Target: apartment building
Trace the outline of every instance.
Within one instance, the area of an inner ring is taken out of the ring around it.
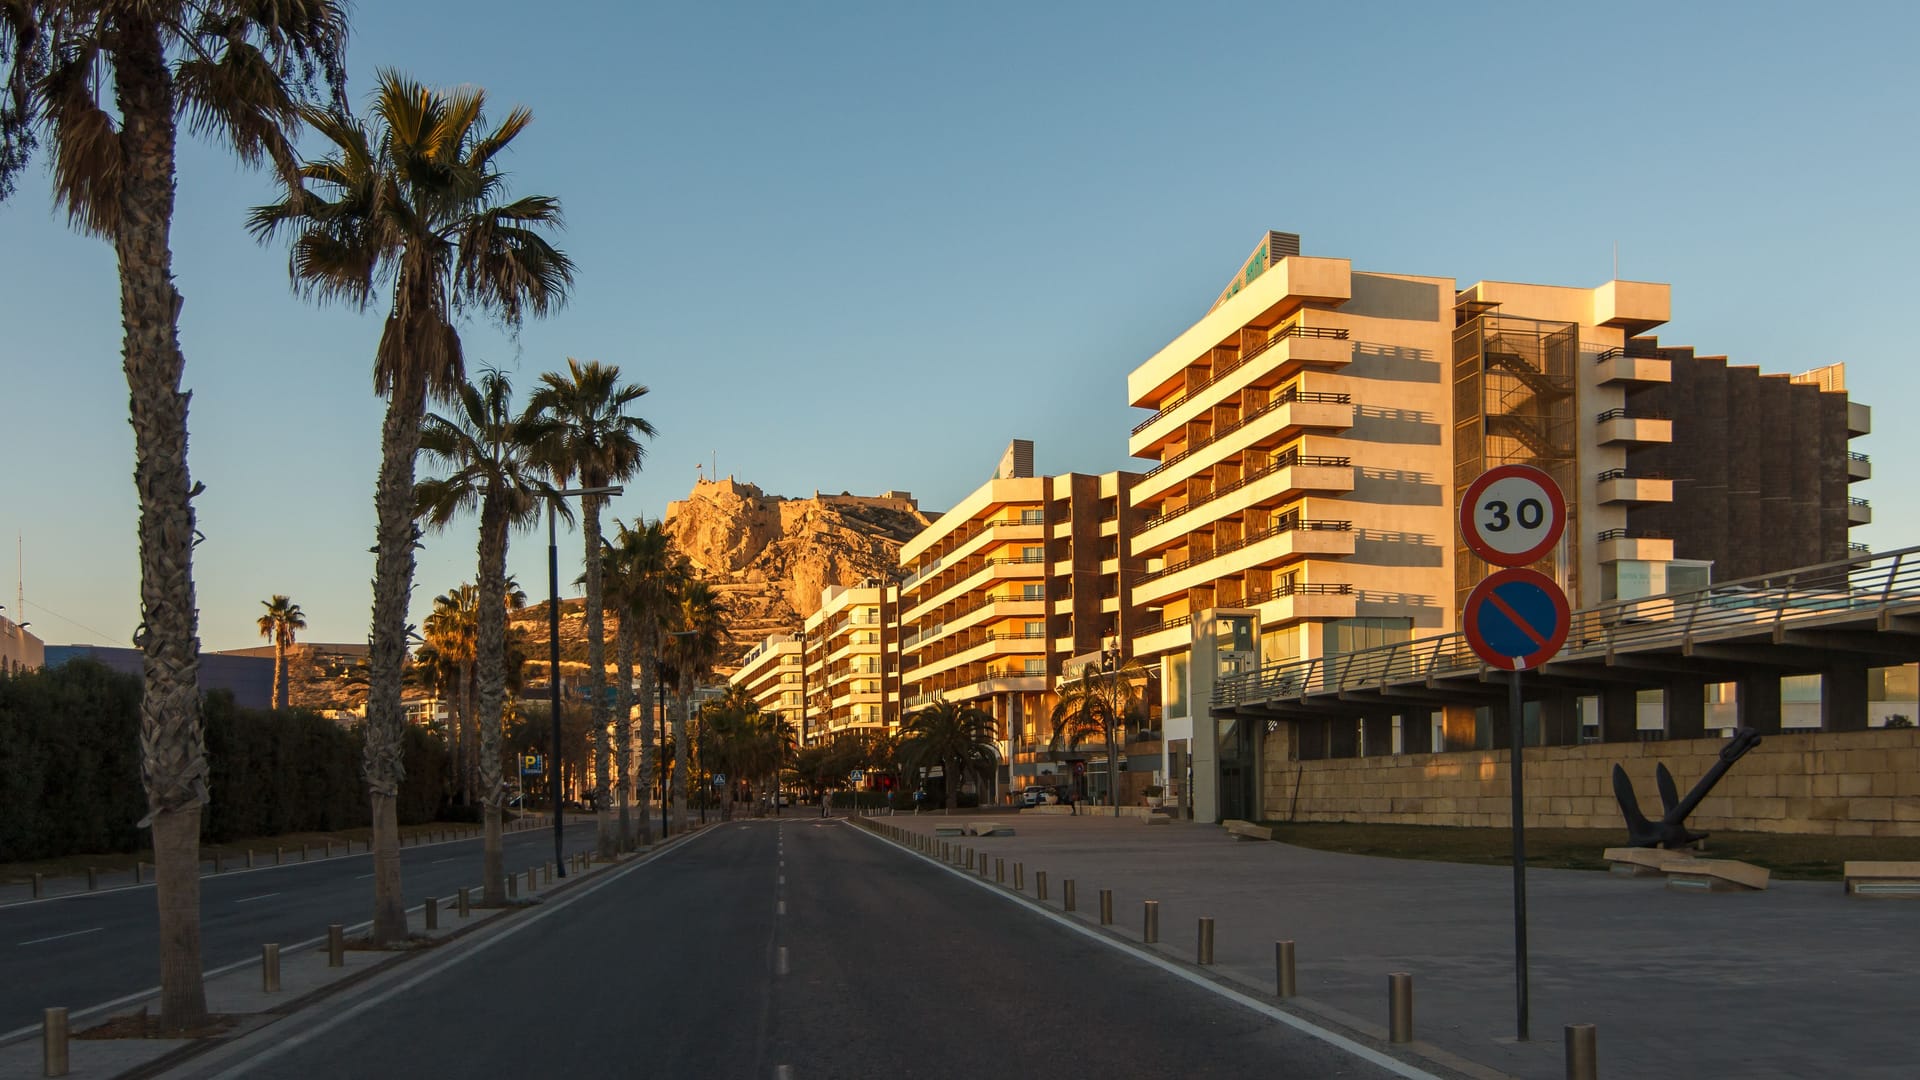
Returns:
[[[831,586],[822,591],[820,609],[807,618],[798,644],[803,691],[799,728],[804,742],[817,742],[851,731],[882,731],[898,725],[900,694],[896,673],[900,662],[899,590],[870,580],[857,587]]]
[[[1179,787],[1191,765],[1195,792],[1228,808],[1249,799],[1258,733],[1192,722],[1216,678],[1260,663],[1319,657],[1453,630],[1467,590],[1488,571],[1455,535],[1457,499],[1474,477],[1499,463],[1530,463],[1554,475],[1568,496],[1569,521],[1561,547],[1535,567],[1558,578],[1575,607],[1706,583],[1716,564],[1795,566],[1803,549],[1846,555],[1844,528],[1870,515],[1846,490],[1867,464],[1846,455],[1845,439],[1868,428],[1862,407],[1847,403],[1837,371],[1799,377],[1722,375],[1725,360],[1660,346],[1645,334],[1670,319],[1669,285],[1613,280],[1590,289],[1484,281],[1459,289],[1451,278],[1354,270],[1347,259],[1302,256],[1297,235],[1269,232],[1207,314],[1128,375],[1129,404],[1151,412],[1131,432],[1130,454],[1156,462],[1131,491],[1140,519],[1129,546],[1145,565],[1130,594],[1141,615],[1131,653],[1159,664],[1166,693],[1166,772]],[[1764,525],[1740,528],[1735,504],[1771,491],[1799,536],[1794,542],[1757,539]]]
[[[907,711],[944,699],[976,706],[994,716],[1001,740],[1001,784],[1016,788],[1038,781],[1053,782],[1071,773],[1072,760],[1098,751],[1084,745],[1065,755],[1048,749],[1052,731],[1048,720],[1058,681],[1074,663],[1094,659],[1138,630],[1126,587],[1138,570],[1126,549],[1126,535],[1136,515],[1129,496],[1137,477],[1131,473],[1034,475],[1030,440],[1014,440],[994,476],[901,549],[902,680]]]
[[[769,636],[745,655],[739,669],[729,676],[730,685],[743,687],[763,713],[778,716],[791,724],[796,736],[800,734],[804,688],[800,640],[790,633],[776,633]]]
[[[39,669],[45,665],[45,646],[43,641],[26,629],[26,624],[15,622],[0,614],[0,676]]]

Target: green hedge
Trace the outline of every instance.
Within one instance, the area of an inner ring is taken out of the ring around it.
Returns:
[[[136,826],[147,810],[139,773],[138,735],[141,680],[87,661],[73,661],[58,668],[0,678],[0,862],[109,851],[131,852],[146,846],[146,832]],[[235,707],[230,694],[215,691],[204,698],[203,715],[210,770],[210,801],[203,818],[203,840],[214,842],[297,831],[326,831],[367,825],[370,811],[360,769],[362,753],[359,733],[310,712],[269,712]],[[449,762],[442,743],[425,731],[409,727],[405,743],[406,778],[397,811],[403,825],[433,820],[443,801]]]

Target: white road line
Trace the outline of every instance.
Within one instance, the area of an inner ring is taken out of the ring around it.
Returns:
[[[19,942],[18,946],[27,946],[89,934],[101,931],[104,927],[95,927],[88,929],[63,933],[35,939]]]
[[[452,857],[448,857],[432,860],[432,864],[436,864],[454,861],[456,857]]]
[[[1022,895],[922,855],[891,839],[865,829],[854,831],[918,857],[934,866],[992,894],[1019,905],[1022,909],[1052,921],[1106,947],[1154,966],[1201,989],[1211,992],[1338,1048],[1407,1080],[1441,1080],[1438,1076],[1208,978],[1123,939],[1117,938],[1066,915],[1025,901]]]
[[[372,873],[362,875],[358,875],[355,880],[366,880],[376,876]]]
[[[234,900],[234,904],[242,904],[273,897],[281,895],[280,891],[270,893]]]

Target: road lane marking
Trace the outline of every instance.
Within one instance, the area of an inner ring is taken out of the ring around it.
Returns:
[[[786,913],[786,902],[782,900],[777,902],[777,915],[784,916]]]
[[[431,860],[432,864],[436,864],[454,861],[457,857],[450,856],[448,857]]]
[[[355,880],[364,880],[369,879],[375,876],[372,872],[364,875],[358,875]]]
[[[101,931],[105,927],[96,927],[88,929],[63,933],[19,942],[18,946],[27,946],[89,934]]]
[[[273,897],[281,895],[280,891],[235,900],[233,903],[238,904],[242,904]]]
[[[1335,1047],[1406,1080],[1442,1080],[1438,1076],[1365,1045],[1184,967],[1128,940],[1113,936],[1067,915],[1025,900],[1022,894],[1009,891],[929,857],[877,833],[858,828],[854,831],[909,854],[990,894],[1018,903],[1021,909],[1036,914],[1108,948],[1151,965],[1201,989],[1206,990]]]

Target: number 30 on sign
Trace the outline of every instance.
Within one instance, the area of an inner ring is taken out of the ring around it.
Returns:
[[[1493,565],[1508,567],[1526,566],[1546,556],[1559,541],[1566,521],[1566,506],[1560,489],[1548,474],[1532,466],[1500,465],[1484,473],[1470,484],[1460,504],[1460,529],[1470,551]]]

